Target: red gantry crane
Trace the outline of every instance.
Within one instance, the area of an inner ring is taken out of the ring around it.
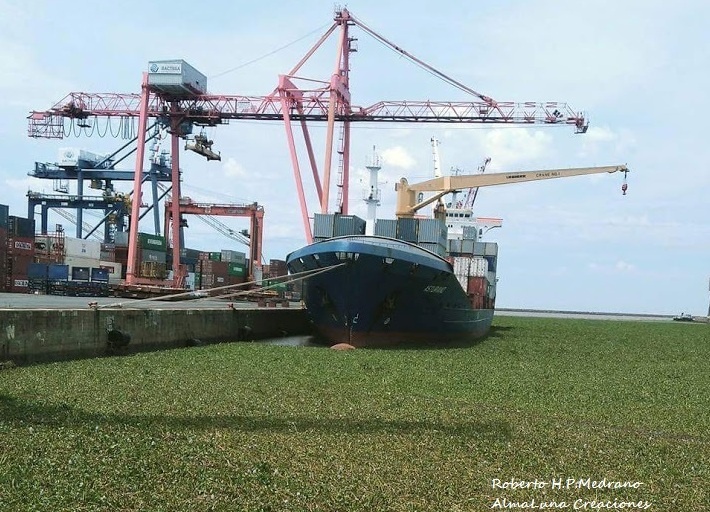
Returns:
[[[284,123],[307,242],[313,241],[293,126],[300,126],[321,212],[328,213],[329,207],[336,123],[339,127],[338,194],[334,211],[348,214],[351,123],[361,122],[424,122],[496,125],[506,124],[527,125],[571,125],[579,134],[587,131],[587,122],[582,114],[559,102],[501,102],[475,91],[420,60],[371,29],[345,9],[336,10],[334,21],[316,43],[288,73],[279,76],[276,88],[265,96],[207,94],[206,83],[195,82],[177,87],[163,87],[150,83],[159,63],[151,63],[151,73],[144,73],[140,94],[72,92],[46,111],[33,111],[29,116],[29,137],[62,138],[76,130],[94,130],[99,119],[128,121],[138,120],[138,147],[135,166],[134,197],[141,198],[141,182],[148,118],[156,118],[168,126],[171,136],[172,186],[174,197],[180,197],[179,160],[179,139],[188,137],[190,125],[213,126],[233,120],[280,121]],[[355,26],[439,78],[472,97],[474,101],[381,101],[368,106],[353,106],[349,90],[350,54],[356,50],[349,29]],[[300,77],[298,73],[311,56],[337,31],[337,56],[332,74],[325,80]],[[142,281],[136,275],[137,237],[138,221],[130,224],[130,239],[126,284],[138,284]],[[320,171],[308,124],[312,121],[326,121],[325,151]],[[172,222],[174,287],[181,287],[186,273],[180,263],[179,222]],[[171,206],[172,219],[180,219],[181,201],[172,201]],[[139,219],[140,200],[133,201],[131,219]],[[172,61],[172,66],[183,66],[178,73],[190,67],[182,61]],[[208,159],[218,159],[209,147]],[[252,261],[251,265],[260,265],[260,261]]]
[[[261,253],[262,243],[264,207],[256,203],[250,204],[227,204],[199,203],[192,200],[191,198],[184,196],[180,198],[180,210],[182,214],[189,214],[201,216],[231,216],[250,217],[249,257],[250,261],[261,261]],[[168,232],[171,222],[174,222],[172,215],[172,199],[165,200],[165,231]]]

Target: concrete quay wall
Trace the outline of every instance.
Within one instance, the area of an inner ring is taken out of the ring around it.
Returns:
[[[300,308],[142,309],[99,309],[0,309],[0,362],[9,361],[20,364],[130,353],[142,351],[189,346],[204,343],[245,341],[290,335],[304,335],[310,332],[306,311]]]

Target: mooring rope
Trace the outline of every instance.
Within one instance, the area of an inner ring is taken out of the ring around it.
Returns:
[[[285,277],[295,277],[294,279],[290,279],[265,286],[255,290],[249,290],[213,296],[196,298],[195,301],[233,297],[266,290],[276,287],[283,284],[287,284],[300,281],[332,270],[346,264],[344,263],[334,265],[318,269],[315,269],[285,276],[280,276],[276,278],[267,278],[271,281]],[[217,288],[213,288],[209,291],[219,289]]]
[[[164,295],[128,301],[99,305],[95,303],[90,303],[90,306],[96,309],[113,308],[121,308],[128,304],[131,306],[141,303],[153,302],[160,301],[164,302],[168,300],[183,297],[190,297],[189,301],[193,302],[245,295],[270,289],[283,284],[300,281],[345,265],[345,262],[317,269],[303,271],[298,273],[274,278],[267,278],[271,281],[283,278],[292,278],[255,289],[212,296],[200,297],[194,297],[196,292],[205,292],[209,294],[215,291],[239,288],[254,284],[258,281],[252,281],[231,285],[227,285],[208,289],[198,290],[192,290],[175,294]]]

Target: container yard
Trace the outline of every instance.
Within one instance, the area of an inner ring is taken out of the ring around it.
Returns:
[[[59,231],[35,234],[35,220],[10,215],[8,206],[0,204],[0,292],[96,297],[128,295],[125,287],[129,240],[127,233],[117,236],[116,241],[108,243],[95,240],[69,237],[59,225]],[[246,253],[229,249],[213,252],[182,248],[180,262],[188,270],[184,289],[196,291],[247,283],[251,271]],[[171,255],[162,236],[138,232],[138,276],[160,281],[171,277]],[[272,259],[261,267],[262,279],[282,278],[287,275],[285,260]],[[279,298],[299,297],[298,285],[286,285],[276,288]]]

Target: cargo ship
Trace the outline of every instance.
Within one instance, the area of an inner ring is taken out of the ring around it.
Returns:
[[[313,242],[289,254],[286,261],[290,273],[314,272],[304,285],[303,299],[318,340],[328,344],[346,343],[356,347],[373,347],[419,343],[462,343],[474,341],[488,335],[492,322],[495,308],[498,244],[480,241],[480,230],[473,216],[456,215],[455,208],[447,210],[441,199],[444,195],[467,188],[574,176],[606,172],[629,171],[624,165],[614,166],[441,177],[411,186],[404,177],[397,185],[397,219],[376,219],[373,234],[366,234],[367,222],[353,215],[319,214],[314,215]],[[413,215],[422,208],[438,201],[432,218],[417,218]],[[462,225],[453,227],[452,218],[459,219]],[[433,192],[432,196],[424,199],[423,194]]]

